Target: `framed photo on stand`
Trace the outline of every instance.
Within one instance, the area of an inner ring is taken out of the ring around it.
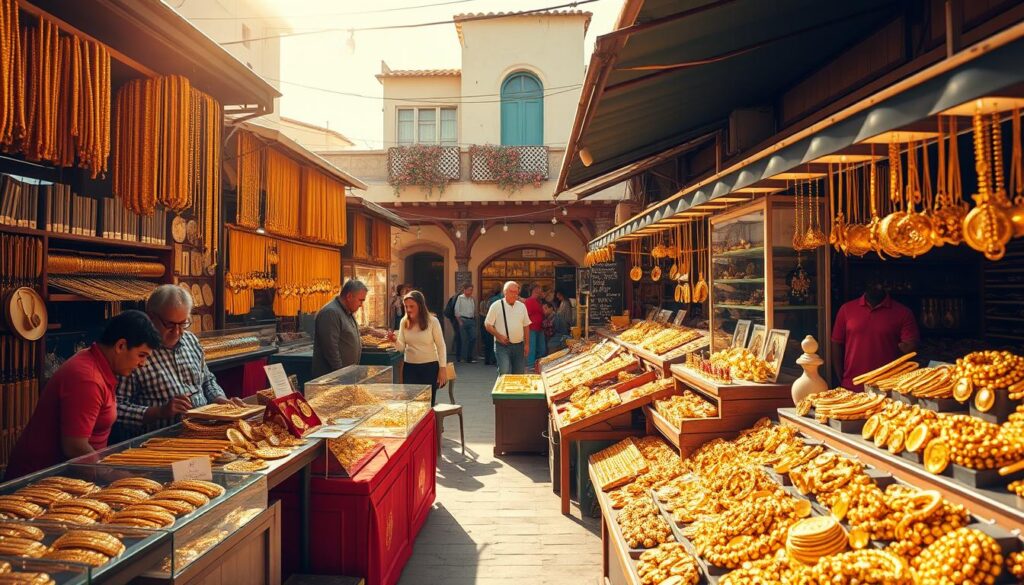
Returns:
[[[760,357],[761,354],[765,345],[767,330],[765,325],[761,324],[754,324],[752,331],[750,341],[747,347],[754,356]]]
[[[734,331],[734,335],[731,347],[734,348],[741,348],[746,347],[747,338],[752,324],[752,320],[738,320]]]
[[[773,329],[768,333],[761,357],[767,362],[773,374],[772,380],[773,384],[777,380],[781,366],[786,350],[786,346],[790,332],[789,330]]]

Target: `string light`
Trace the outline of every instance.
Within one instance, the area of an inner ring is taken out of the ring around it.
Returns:
[[[457,239],[461,239],[462,234],[461,231],[462,230],[457,229],[455,233],[455,235]]]
[[[529,231],[529,235],[534,236],[536,232],[535,228],[533,224],[532,223]]]
[[[553,216],[551,220],[552,225],[553,225],[557,224],[557,217]]]
[[[550,237],[555,237],[555,231],[553,228],[550,232]]]
[[[562,214],[563,216],[567,216],[568,215],[568,211],[567,207],[563,207],[562,210]]]
[[[480,232],[482,236],[483,235],[486,234],[486,226],[481,226]]]
[[[506,221],[503,226],[503,231],[508,233],[509,227]]]

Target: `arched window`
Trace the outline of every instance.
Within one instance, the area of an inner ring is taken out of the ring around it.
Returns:
[[[532,74],[525,72],[517,72],[506,78],[501,87],[501,144],[517,146],[532,145],[543,145],[543,87],[539,80]]]

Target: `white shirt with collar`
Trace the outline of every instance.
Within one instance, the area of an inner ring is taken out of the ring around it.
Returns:
[[[503,296],[499,301],[492,304],[489,309],[485,321],[485,325],[492,325],[497,333],[508,336],[510,344],[520,343],[524,341],[524,327],[528,327],[531,323],[526,306],[522,301],[518,300],[511,307]]]
[[[455,316],[466,319],[475,319],[476,315],[476,308],[475,299],[472,297],[468,297],[464,294],[460,294],[456,299],[454,310]]]

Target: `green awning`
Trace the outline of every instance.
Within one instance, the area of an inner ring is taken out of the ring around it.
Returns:
[[[721,125],[732,111],[741,108],[774,103],[781,93],[896,16],[907,4],[898,0],[860,0],[853,2],[823,2],[815,0],[683,0],[644,0],[635,25],[599,37],[590,68],[611,68],[605,79],[598,73],[594,87],[586,87],[559,177],[557,192],[569,189],[696,138]],[[576,155],[585,146],[595,161],[587,168]],[[655,26],[659,18],[667,21]]]

